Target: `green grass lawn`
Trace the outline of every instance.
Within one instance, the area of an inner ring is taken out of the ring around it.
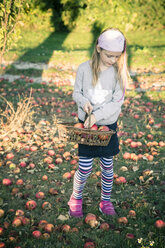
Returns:
[[[39,30],[28,29],[22,30],[21,37],[16,47],[14,47],[6,54],[5,59],[10,60],[26,61],[40,63],[45,63],[52,62],[55,64],[72,64],[77,65],[81,63],[90,58],[92,53],[95,40],[97,36],[90,32],[74,32],[66,33],[52,32],[52,29],[48,29],[44,28]],[[165,45],[164,40],[165,30],[150,30],[143,32],[139,31],[135,32],[125,33],[127,40],[128,61],[129,67],[133,70],[138,68],[147,69],[151,71],[155,70],[155,67],[159,71],[164,71]]]
[[[115,178],[112,195],[112,200],[118,216],[112,217],[102,215],[98,209],[100,198],[100,177],[98,173],[100,168],[98,159],[95,159],[92,173],[87,182],[84,192],[83,205],[84,216],[81,220],[68,217],[68,209],[67,202],[72,191],[73,176],[69,179],[64,178],[65,172],[74,173],[78,164],[72,165],[72,160],[77,160],[77,145],[73,143],[64,143],[59,140],[54,121],[54,114],[58,120],[77,122],[77,118],[71,114],[78,111],[71,97],[72,87],[68,86],[62,87],[57,87],[53,84],[47,85],[30,84],[24,81],[16,81],[12,83],[1,80],[1,94],[9,101],[13,102],[15,107],[19,100],[18,94],[24,94],[29,95],[29,89],[33,88],[33,108],[34,112],[33,119],[34,123],[25,123],[23,131],[17,130],[7,139],[0,139],[0,213],[4,212],[0,218],[0,240],[8,247],[16,247],[29,248],[36,247],[83,248],[85,243],[89,241],[93,242],[95,247],[133,248],[150,247],[150,242],[154,241],[153,248],[164,248],[165,239],[164,228],[155,228],[155,222],[160,219],[165,221],[164,200],[163,196],[165,191],[164,148],[160,142],[164,142],[163,134],[164,130],[164,106],[165,96],[164,92],[149,91],[145,93],[138,93],[134,91],[127,92],[126,98],[118,124],[120,147],[120,153],[114,159],[114,172],[117,177],[124,176],[127,182],[123,184],[115,184]],[[96,215],[98,222],[94,228],[85,223],[85,218],[89,212]],[[23,211],[19,227],[12,223],[18,214],[18,209]],[[29,200],[33,200],[37,203],[37,207],[31,211],[26,208],[26,204]],[[52,170],[45,159],[49,157],[48,150],[52,150],[56,153],[51,157],[53,166]],[[53,229],[49,232],[39,221],[44,220],[53,225]],[[100,229],[100,225],[105,222],[109,224],[109,230],[105,231]],[[130,140],[142,143],[139,147],[131,148]],[[3,184],[4,177],[12,180],[12,184],[8,186]],[[44,192],[44,199],[36,199],[36,192]],[[40,238],[33,237],[32,233],[37,230],[43,234]],[[124,224],[119,222],[119,217],[127,217],[128,223]],[[132,154],[130,159],[123,159],[125,152]],[[0,100],[1,110],[5,109],[5,102]],[[70,228],[67,233],[62,229],[67,224]],[[57,157],[62,158],[62,163],[56,164]],[[130,210],[134,210],[136,215],[131,217]],[[31,146],[36,146],[36,151],[29,150]],[[5,157],[10,153],[14,154],[13,158]],[[134,235],[132,240],[127,237],[130,233]],[[25,162],[25,167],[21,167],[20,162]],[[141,159],[136,159],[139,154],[143,155]],[[47,180],[42,179],[43,175],[47,175]],[[23,179],[23,183],[19,184],[19,179]],[[142,237],[142,244],[137,242]],[[140,116],[135,120],[135,114]],[[143,132],[140,139],[139,132]],[[49,192],[53,188],[54,194]],[[30,165],[34,163],[34,169]],[[46,202],[47,207],[42,206]]]

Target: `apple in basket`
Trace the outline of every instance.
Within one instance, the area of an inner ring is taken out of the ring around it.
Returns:
[[[79,123],[74,124],[74,128],[79,129],[84,129],[84,124],[79,122]],[[82,133],[76,130],[75,132],[76,134],[80,134]]]
[[[98,126],[95,124],[89,129],[92,130],[98,130]]]
[[[98,131],[109,131],[109,130],[108,126],[102,125],[104,126],[100,126],[98,129]],[[108,139],[108,135],[104,134],[103,135],[99,135],[99,139],[101,140],[105,140]]]

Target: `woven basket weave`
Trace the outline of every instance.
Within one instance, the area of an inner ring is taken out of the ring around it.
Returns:
[[[60,140],[66,141],[75,142],[79,144],[83,144],[93,146],[107,146],[113,134],[116,133],[114,130],[104,131],[94,130],[79,128],[74,127],[75,123],[59,123],[57,124],[59,136]]]

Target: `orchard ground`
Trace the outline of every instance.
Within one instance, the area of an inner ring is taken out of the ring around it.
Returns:
[[[137,74],[133,78],[133,83],[131,89],[127,91],[124,103],[118,124],[118,134],[120,142],[120,153],[114,159],[114,183],[112,195],[112,201],[118,214],[114,217],[102,215],[99,211],[98,206],[100,199],[101,185],[100,168],[98,159],[94,159],[93,171],[87,182],[84,192],[83,205],[84,216],[81,220],[68,217],[68,208],[67,203],[72,192],[73,176],[78,166],[77,143],[64,143],[59,140],[55,119],[66,122],[77,122],[77,108],[72,99],[72,93],[73,89],[72,82],[75,76],[75,71],[77,64],[88,57],[88,50],[83,50],[83,44],[71,51],[58,50],[54,51],[53,68],[45,73],[52,73],[52,78],[47,82],[36,83],[31,77],[42,76],[43,70],[30,69],[21,71],[13,65],[2,67],[3,73],[9,73],[19,75],[18,79],[9,81],[1,77],[1,95],[15,106],[15,110],[21,97],[28,96],[32,90],[33,118],[31,122],[25,121],[23,128],[13,130],[13,132],[1,138],[0,145],[0,238],[1,248],[3,244],[7,247],[38,247],[42,248],[47,247],[75,247],[97,247],[132,248],[146,246],[150,247],[163,248],[165,243],[164,228],[165,215],[164,208],[165,179],[164,160],[164,136],[165,116],[164,112],[165,92],[162,86],[163,75],[163,62],[157,63],[153,62],[152,69],[154,75],[145,69],[144,58],[137,56],[141,62],[141,66],[134,64],[134,69],[142,79],[137,78]],[[8,57],[8,61],[12,59],[14,53],[18,64],[18,60],[34,63],[48,62],[49,45],[44,62],[42,52],[42,48],[34,49],[23,55],[24,46],[20,44],[19,50],[12,50]],[[6,102],[2,98],[0,102],[1,110],[10,113],[10,107],[6,108]],[[160,87],[154,87],[153,82],[156,86],[160,79]],[[30,33],[26,37],[30,45]],[[152,51],[161,52],[153,46]],[[31,38],[33,47],[37,46]],[[72,60],[72,56],[77,60],[76,62]],[[150,51],[150,47],[143,51]],[[42,56],[35,56],[38,52]],[[90,43],[87,38],[85,42]]]
[[[142,247],[137,241],[140,237],[147,243],[154,241],[156,247],[164,247],[164,228],[157,228],[154,223],[158,220],[164,220],[164,200],[162,196],[165,192],[164,169],[164,141],[163,137],[164,123],[164,92],[151,91],[138,93],[134,91],[128,91],[119,121],[118,131],[121,151],[114,159],[114,182],[112,200],[118,215],[112,218],[101,214],[98,209],[100,198],[100,168],[98,159],[95,159],[92,173],[85,187],[83,203],[84,218],[80,219],[69,218],[67,202],[72,191],[73,176],[78,165],[77,144],[73,143],[63,143],[58,138],[54,116],[59,120],[77,122],[76,106],[72,99],[72,87],[29,83],[22,80],[11,83],[1,80],[1,94],[10,101],[18,103],[18,93],[23,93],[29,95],[30,88],[32,88],[33,106],[34,113],[33,118],[34,123],[25,123],[23,129],[15,130],[12,135],[5,136],[0,142],[1,154],[0,180],[1,184],[0,208],[2,212],[0,220],[1,231],[0,236],[6,247],[53,247],[54,243],[58,247],[83,247],[87,241],[93,242],[95,247]],[[86,223],[85,218],[89,212],[94,214],[97,221],[92,225]],[[108,223],[108,230],[100,229],[102,223]],[[31,200],[35,201],[34,207],[28,208],[28,202]],[[5,110],[5,102],[1,102],[1,107]],[[43,220],[50,225],[41,224]],[[14,218],[20,219],[17,223]]]

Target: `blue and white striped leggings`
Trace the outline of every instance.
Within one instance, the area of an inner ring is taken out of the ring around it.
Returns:
[[[93,162],[93,158],[79,157],[79,166],[74,176],[73,189],[73,197],[76,199],[82,199],[83,190],[87,180],[88,176],[91,174]],[[101,173],[101,200],[106,201],[110,201],[111,194],[113,182],[113,157],[105,158],[101,157],[100,159]]]

